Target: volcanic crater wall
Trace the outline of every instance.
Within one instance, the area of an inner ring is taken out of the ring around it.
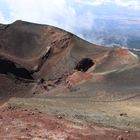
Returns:
[[[46,80],[51,80],[59,78],[66,73],[70,73],[74,69],[85,72],[90,68],[96,64],[96,66],[100,71],[104,70],[104,65],[108,59],[111,61],[108,65],[105,70],[113,69],[115,63],[115,69],[119,64],[121,68],[121,66],[125,64],[125,65],[130,64],[137,62],[136,58],[130,53],[126,50],[121,49],[118,51],[114,48],[108,48],[92,44],[70,33],[55,27],[46,25],[35,24],[27,22],[21,21],[17,21],[13,23],[8,25],[0,25],[0,66],[1,68],[0,73],[6,74],[10,73],[16,76],[28,79],[40,79],[44,78]],[[122,58],[121,63],[118,63],[118,58]],[[114,64],[112,66],[112,62],[115,58]],[[125,51],[125,55],[120,53]],[[115,54],[118,57],[114,57]],[[96,68],[94,66],[93,70]]]

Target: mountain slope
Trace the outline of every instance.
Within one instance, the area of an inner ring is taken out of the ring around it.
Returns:
[[[48,25],[42,25],[21,21],[17,21],[8,25],[0,25],[0,100],[0,104],[7,103],[22,110],[23,108],[32,109],[37,109],[42,112],[63,118],[76,122],[81,122],[85,124],[97,125],[107,127],[114,127],[129,130],[129,129],[133,130],[135,135],[135,130],[139,131],[140,122],[139,118],[140,112],[140,97],[140,90],[139,86],[140,80],[139,76],[140,72],[139,52],[132,51],[125,48],[108,48],[103,46],[99,46],[88,42],[64,30]],[[10,110],[6,110],[8,115],[9,111]],[[138,137],[132,136],[136,139]]]

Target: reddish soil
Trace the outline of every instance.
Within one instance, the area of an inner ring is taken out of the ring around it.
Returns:
[[[67,82],[68,86],[73,86],[77,84],[81,83],[88,80],[92,80],[92,75],[84,72],[76,71],[74,73],[69,76],[68,75]]]
[[[0,109],[0,139],[3,140],[28,140],[32,139],[39,140],[61,140],[59,139],[66,140],[139,140],[140,136],[140,132],[126,131],[121,131],[109,128],[97,127],[93,125],[90,125],[90,126],[78,123],[73,123],[64,119],[63,116],[59,116],[52,117],[49,115],[45,114],[37,109],[33,109],[21,108],[9,105],[10,104],[4,104]]]

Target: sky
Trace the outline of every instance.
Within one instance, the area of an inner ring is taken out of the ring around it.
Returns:
[[[102,35],[108,32],[114,32],[119,31],[125,32],[132,31],[133,34],[138,34],[140,27],[140,0],[0,0],[0,23],[4,23],[6,24],[14,22],[16,20],[21,20],[38,23],[51,25],[56,26],[71,32],[81,37],[94,43],[100,44],[104,44]],[[94,35],[98,33],[98,37]],[[134,32],[134,26],[136,30]],[[118,36],[118,33],[115,34]]]

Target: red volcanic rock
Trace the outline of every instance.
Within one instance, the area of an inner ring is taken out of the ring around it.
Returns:
[[[95,60],[95,61],[97,65],[95,69],[96,72],[104,72],[118,70],[123,68],[127,66],[129,67],[131,66],[139,63],[139,60],[138,56],[133,53],[126,48],[116,48],[116,49],[108,51],[104,53],[99,55]]]
[[[121,57],[119,58],[124,60],[125,58],[125,61],[132,62],[134,61],[135,62],[139,60],[137,59],[138,57],[127,49],[128,48],[119,48],[115,49],[115,50],[112,55],[112,56],[116,58]]]
[[[72,75],[68,76],[67,80],[66,81],[69,87],[70,86],[77,85],[77,84],[82,83],[89,80],[92,80],[93,78],[91,74],[79,71],[75,71]]]

